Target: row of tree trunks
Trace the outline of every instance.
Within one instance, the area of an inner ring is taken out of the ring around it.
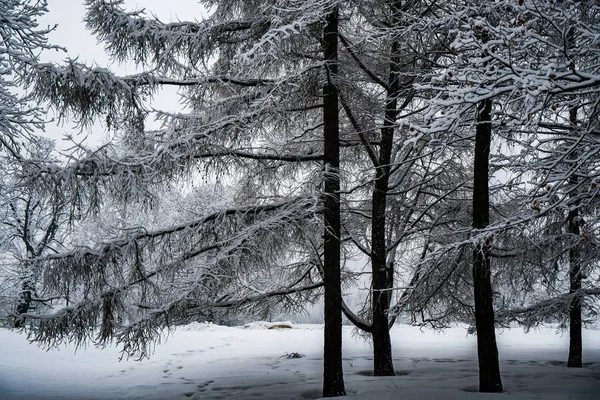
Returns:
[[[340,260],[339,137],[338,96],[335,80],[337,74],[338,16],[336,10],[328,15],[323,37],[323,53],[327,63],[328,83],[323,87],[324,103],[323,115],[324,129],[324,172],[325,176],[324,221],[325,341],[323,396],[337,396],[345,394],[341,356],[341,313]],[[386,234],[386,209],[389,186],[391,154],[394,136],[394,127],[397,114],[397,97],[399,88],[397,65],[398,42],[392,42],[389,85],[386,104],[384,125],[381,131],[381,139],[372,200],[371,258],[372,272],[372,328],[374,363],[374,376],[390,376],[394,374],[388,312],[391,299],[390,289],[393,285],[393,274],[387,261]],[[479,366],[479,388],[481,392],[501,392],[503,388],[500,375],[498,351],[495,334],[493,299],[489,253],[491,242],[491,237],[477,244],[473,252],[473,266],[474,296]],[[492,100],[487,100],[478,104],[474,165],[473,208],[473,229],[482,229],[489,225],[489,159],[492,126],[491,121]],[[570,308],[571,334],[568,366],[581,367],[581,300],[574,296]],[[570,293],[577,292],[581,287],[581,279],[578,250],[574,247],[569,253],[570,269]],[[578,236],[580,228],[577,209],[568,215],[568,232]]]

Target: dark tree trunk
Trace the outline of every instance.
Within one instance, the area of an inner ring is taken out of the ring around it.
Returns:
[[[487,239],[477,245],[473,253],[473,268],[475,315],[479,369],[479,392],[499,392],[503,390],[499,368],[498,352],[495,333],[493,302],[493,296],[491,284],[491,270],[488,254],[491,241]],[[473,208],[473,229],[484,229],[489,223],[489,158],[491,139],[491,99],[478,103],[474,167]]]
[[[569,313],[570,323],[569,329],[570,337],[568,361],[567,367],[582,368],[582,323],[581,296],[577,293],[571,300]],[[569,261],[570,293],[572,294],[580,291],[582,284],[580,252],[577,244],[569,250]],[[580,234],[580,218],[578,209],[573,209],[568,213],[567,222],[567,231],[578,238]],[[574,130],[577,123],[577,108],[575,107],[570,110],[570,122]],[[570,178],[570,182],[573,186],[577,184],[577,177],[574,176]]]
[[[581,299],[581,295],[574,295],[571,301],[569,314],[570,322],[569,330],[570,336],[568,360],[567,367],[582,368],[582,320]],[[570,293],[575,293],[580,291],[582,284],[580,263],[579,250],[576,246],[569,250],[569,258],[570,268],[569,272],[570,278]],[[579,237],[580,231],[578,215],[578,210],[571,210],[568,215],[568,232]]]
[[[327,16],[323,39],[323,49],[328,77],[328,83],[323,87],[324,105],[323,111],[324,135],[324,174],[325,178],[324,193],[324,305],[324,370],[323,397],[342,396],[346,394],[344,383],[342,363],[342,312],[340,250],[340,224],[339,137],[338,92],[334,82],[337,73],[338,33],[338,14],[336,9]]]
[[[398,72],[398,43],[394,40],[391,51],[392,59],[390,65],[389,87],[387,97],[384,126],[381,130],[381,141],[378,162],[376,167],[375,182],[372,197],[371,263],[372,267],[372,287],[373,291],[372,304],[372,332],[375,376],[394,376],[394,371],[388,313],[391,300],[391,289],[393,285],[393,262],[387,263],[386,228],[386,213],[387,199],[389,188],[390,166],[393,143],[395,123],[397,116],[397,98],[399,89]]]

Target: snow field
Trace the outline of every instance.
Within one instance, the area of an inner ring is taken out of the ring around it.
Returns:
[[[293,325],[293,329],[268,329],[268,323],[256,323],[243,327],[227,327],[195,323],[176,329],[157,349],[149,361],[119,360],[119,351],[115,348],[98,349],[94,348],[81,349],[75,353],[72,347],[62,347],[58,350],[46,351],[28,343],[25,337],[0,328],[0,400],[37,399],[41,400],[176,399],[315,399],[321,394],[323,325]],[[566,369],[568,336],[557,334],[556,328],[548,326],[525,333],[519,328],[498,330],[498,340],[505,393],[499,394],[482,394],[477,392],[476,339],[460,326],[439,333],[404,325],[395,325],[392,331],[396,377],[372,377],[372,354],[368,343],[352,335],[352,327],[344,327],[344,371],[349,399],[472,399],[486,398],[535,399],[600,399],[600,332],[593,330],[584,330],[584,369]]]

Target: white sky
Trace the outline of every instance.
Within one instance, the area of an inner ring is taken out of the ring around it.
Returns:
[[[48,0],[49,13],[40,19],[40,27],[57,24],[56,30],[49,35],[49,43],[67,48],[67,52],[47,52],[43,54],[42,61],[60,62],[68,57],[89,65],[95,62],[98,66],[107,67],[119,74],[131,73],[135,72],[134,66],[111,63],[102,43],[98,43],[95,37],[86,30],[83,20],[86,11],[81,0]],[[147,15],[155,15],[164,22],[170,22],[180,20],[201,20],[205,8],[196,0],[125,0],[125,6],[127,10],[137,10],[144,8]],[[75,136],[78,132],[73,123],[66,123],[60,126],[50,123],[46,129],[46,135],[56,140],[58,149],[64,149],[70,147],[69,143],[61,140],[67,132]],[[173,90],[161,92],[155,103],[155,107],[167,110],[180,110],[178,103],[178,97]],[[106,140],[106,132],[103,126],[97,123],[87,132],[90,143],[98,144]]]

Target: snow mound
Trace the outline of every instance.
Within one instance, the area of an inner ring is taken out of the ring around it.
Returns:
[[[176,330],[181,331],[213,331],[226,328],[226,327],[209,322],[191,322],[190,324],[177,326]]]
[[[262,330],[265,329],[292,329],[292,324],[290,321],[272,322],[260,321],[248,323],[243,326],[246,329]]]

